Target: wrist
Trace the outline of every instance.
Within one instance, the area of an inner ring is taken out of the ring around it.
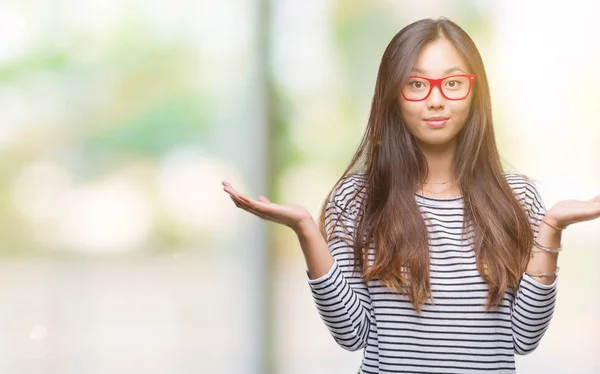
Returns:
[[[549,211],[542,219],[542,223],[547,224],[545,225],[557,231],[561,231],[565,229],[567,225],[563,223],[553,215],[551,211]]]
[[[561,246],[562,236],[562,230],[558,230],[543,222],[540,224],[537,236],[534,240],[538,243],[544,246],[555,248],[559,248]],[[551,253],[556,256],[558,253]]]
[[[309,215],[310,216],[304,217],[295,224],[292,228],[298,237],[302,238],[310,235],[316,231],[320,231],[313,217]]]

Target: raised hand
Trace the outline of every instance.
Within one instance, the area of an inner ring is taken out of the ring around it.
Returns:
[[[600,217],[600,194],[591,200],[567,200],[561,201],[554,205],[547,213],[545,219],[555,226],[565,228],[570,225],[579,222],[592,220]]]
[[[277,223],[282,224],[291,228],[297,232],[304,226],[308,224],[315,224],[313,217],[304,207],[295,205],[281,205],[270,202],[266,197],[261,196],[256,200],[252,199],[245,195],[240,193],[233,188],[230,183],[223,181],[223,190],[228,194],[237,207],[255,215],[255,216]]]

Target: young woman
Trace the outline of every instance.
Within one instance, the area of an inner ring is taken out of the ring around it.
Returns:
[[[536,187],[525,176],[503,172],[494,137],[488,82],[480,54],[472,40],[459,26],[446,19],[417,21],[401,30],[388,45],[380,65],[369,121],[362,141],[350,165],[331,192],[322,209],[320,230],[306,208],[274,204],[262,196],[255,200],[237,192],[225,181],[224,188],[238,207],[265,219],[289,226],[297,233],[307,264],[309,281],[318,311],[337,343],[348,350],[365,350],[360,373],[515,373],[514,354],[528,354],[537,347],[552,318],[556,295],[557,259],[561,246],[561,230],[574,223],[600,217],[600,195],[588,201],[562,201],[546,211]]]

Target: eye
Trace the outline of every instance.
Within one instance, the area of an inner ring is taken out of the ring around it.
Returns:
[[[424,83],[420,81],[412,81],[408,83],[409,86],[416,89],[420,89],[425,87]]]
[[[457,89],[461,87],[464,83],[463,80],[459,79],[452,79],[444,82],[444,87],[448,88],[449,89]]]

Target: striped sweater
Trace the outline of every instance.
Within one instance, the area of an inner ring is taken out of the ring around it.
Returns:
[[[427,220],[430,243],[430,279],[434,303],[426,302],[419,316],[407,298],[392,291],[377,280],[365,283],[358,272],[353,271],[353,252],[351,240],[361,199],[349,200],[365,180],[360,174],[354,174],[342,179],[327,205],[325,222],[328,233],[337,219],[341,218],[328,244],[334,258],[334,264],[326,274],[316,279],[308,280],[320,316],[338,344],[349,351],[363,349],[363,359],[359,373],[515,373],[515,354],[528,354],[536,348],[548,327],[553,314],[556,295],[556,279],[552,285],[543,285],[524,273],[517,291],[511,289],[505,294],[501,306],[489,312],[484,311],[488,288],[477,270],[474,250],[463,236],[463,198],[436,199],[415,195],[417,203]],[[534,185],[521,175],[506,174],[507,181],[528,212],[534,235],[546,209]]]

